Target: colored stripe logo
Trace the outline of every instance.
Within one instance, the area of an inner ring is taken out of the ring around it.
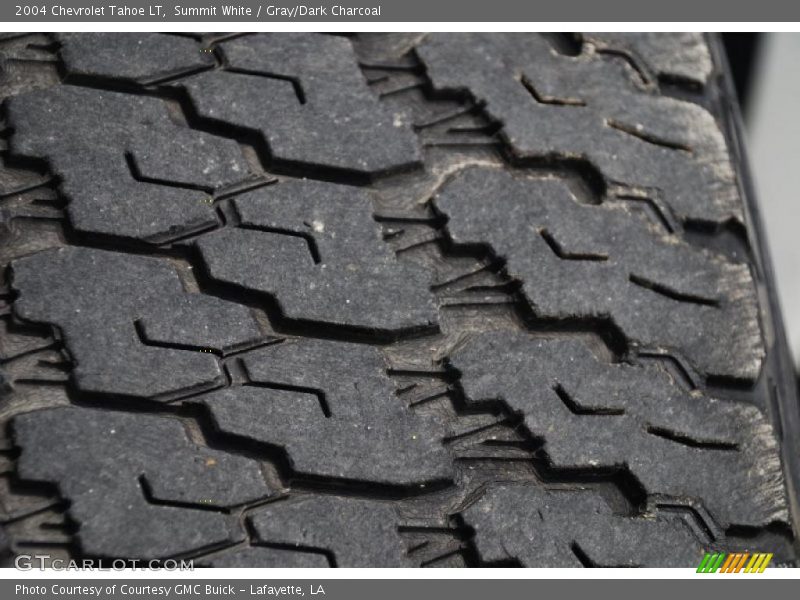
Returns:
[[[706,553],[696,571],[698,573],[763,573],[773,558],[773,553],[733,553],[729,554],[723,553]]]

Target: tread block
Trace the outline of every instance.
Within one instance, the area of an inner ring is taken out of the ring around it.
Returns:
[[[288,181],[243,194],[232,201],[241,221],[240,227],[223,229],[203,236],[197,243],[209,274],[214,279],[275,296],[286,318],[304,321],[318,321],[340,326],[362,328],[384,332],[431,327],[436,321],[436,310],[430,290],[430,273],[414,264],[399,260],[381,238],[381,228],[372,218],[372,207],[369,196],[358,188],[310,181]]]
[[[61,191],[69,199],[68,214],[76,230],[155,242],[214,226],[218,221],[207,194],[194,186],[211,190],[249,178],[248,166],[236,142],[179,126],[171,121],[163,102],[156,98],[67,86],[49,89],[8,99],[9,123],[16,129],[10,144],[12,154],[46,159],[54,175],[61,179]]]
[[[491,487],[481,498],[462,513],[463,521],[475,530],[474,544],[482,561],[490,564],[516,560],[524,567],[579,567],[583,566],[626,567],[641,566],[682,567],[696,566],[705,551],[693,536],[689,527],[676,516],[649,515],[635,518],[614,514],[600,497],[588,491],[546,490],[536,486],[521,484],[506,484]]]
[[[201,52],[201,47],[196,41],[188,38],[149,32],[123,33],[100,32],[59,34],[58,38],[61,43],[61,55],[67,74],[112,79],[119,79],[134,82],[147,82],[198,69],[212,67],[215,63],[213,55],[207,52]]]
[[[651,73],[661,79],[690,82],[699,85],[705,85],[714,70],[710,53],[701,33],[691,32],[670,33],[640,32],[593,32],[582,34],[583,40],[590,43],[601,51],[621,53],[643,62]]]
[[[417,165],[421,158],[415,137],[409,126],[387,111],[369,89],[360,71],[350,42],[339,37],[304,33],[289,33],[278,35],[240,37],[220,44],[229,65],[228,70],[203,73],[179,83],[188,91],[198,115],[260,132],[266,141],[273,159],[280,163],[339,170],[366,175],[375,175]]]
[[[723,401],[679,390],[665,370],[599,362],[581,342],[571,340],[541,339],[524,334],[495,333],[479,335],[452,357],[452,365],[462,373],[461,384],[469,402],[500,398],[516,413],[520,413],[530,434],[544,441],[544,448],[554,469],[599,469],[626,466],[651,496],[698,499],[723,527],[733,524],[759,527],[777,521],[788,522],[788,509],[777,441],[771,426],[755,406]]]
[[[622,59],[604,54],[585,53],[575,57],[558,55],[541,36],[528,34],[470,34],[438,34],[427,37],[416,49],[436,90],[466,92],[485,105],[487,113],[502,124],[502,135],[514,159],[590,163],[601,173],[605,187],[629,187],[663,200],[682,219],[719,223],[733,219],[743,222],[742,209],[734,173],[723,135],[711,114],[701,106],[638,88],[634,70]]]
[[[257,542],[309,548],[326,551],[333,555],[336,567],[407,567],[416,566],[406,557],[406,549],[397,529],[397,516],[390,504],[372,500],[332,496],[297,496],[291,498],[270,503],[256,511],[249,517]]]
[[[22,479],[55,483],[70,503],[69,514],[79,525],[79,538],[82,549],[87,555],[132,558],[162,558],[197,550],[215,544],[236,542],[243,537],[232,517],[210,509],[242,504],[270,496],[256,461],[193,445],[187,438],[183,425],[177,420],[158,416],[104,411],[72,407],[43,410],[18,416],[13,420],[15,443],[22,448],[17,470]],[[58,448],[58,460],[53,459],[52,448]]]
[[[444,427],[433,418],[416,415],[397,397],[380,353],[374,348],[364,345],[312,340],[288,341],[248,353],[242,360],[249,385],[227,388],[203,396],[203,403],[210,409],[215,425],[219,430],[285,449],[293,469],[306,475],[364,481],[378,484],[411,486],[434,480],[451,479],[453,475],[452,461],[442,442]]]
[[[147,346],[140,338],[135,325],[137,320],[144,319],[144,331],[155,339],[172,342],[176,347],[189,346],[224,349],[256,338],[260,334],[252,317],[242,306],[215,299],[186,294],[173,268],[161,259],[135,256],[85,248],[66,247],[39,253],[13,262],[14,286],[21,295],[14,305],[15,314],[25,320],[49,323],[61,329],[67,348],[75,363],[73,378],[81,391],[151,398],[167,398],[179,392],[216,385],[223,377],[217,362],[210,354],[182,349]]]
[[[499,170],[472,169],[460,173],[437,194],[435,203],[448,217],[447,231],[455,243],[485,243],[506,260],[509,274],[522,282],[522,292],[537,316],[556,319],[586,319],[610,317],[634,346],[665,349],[686,357],[698,370],[710,375],[752,380],[758,376],[764,355],[755,287],[747,265],[733,263],[680,242],[675,236],[660,234],[642,220],[633,217],[623,207],[580,204],[563,181],[556,179],[519,179]]]
[[[139,321],[142,337],[145,341],[165,345],[179,345],[208,350],[213,349],[223,354],[254,343],[264,338],[251,312],[244,306],[200,294],[190,294],[165,299],[158,305],[144,307]]]

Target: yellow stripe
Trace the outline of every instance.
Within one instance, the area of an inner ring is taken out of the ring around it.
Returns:
[[[757,571],[764,559],[766,555],[762,553],[759,553],[756,561],[748,572],[753,573],[757,572]]]
[[[756,553],[754,554],[753,554],[744,571],[745,573],[749,573],[757,560],[760,554]]]
[[[758,572],[763,573],[766,568],[771,561],[773,557],[773,553],[768,553]]]
[[[739,573],[743,567],[745,562],[750,555],[748,554],[750,553],[744,553],[739,561],[735,568],[735,573]]]

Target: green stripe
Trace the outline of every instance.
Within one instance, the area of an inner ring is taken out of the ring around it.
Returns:
[[[726,553],[720,553],[716,563],[711,570],[711,572],[716,572],[719,570],[723,563],[726,557]]]
[[[709,555],[709,560],[705,566],[704,571],[702,572],[707,573],[711,572],[711,569],[716,562],[718,555],[717,553],[713,553]]]
[[[698,567],[696,572],[701,573],[703,573],[705,567],[709,560],[711,556],[711,554],[709,553],[705,553],[705,555],[702,560],[699,566]]]
[[[714,565],[715,565],[720,555],[717,553],[713,553],[710,558],[709,562],[706,566],[705,573],[709,573],[713,572]]]
[[[712,573],[718,571],[726,557],[726,553],[708,553],[704,556],[703,560],[697,570],[697,572],[706,573]]]

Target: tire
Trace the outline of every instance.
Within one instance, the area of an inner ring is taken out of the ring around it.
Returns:
[[[84,33],[63,35],[13,34],[0,41],[6,131],[1,176],[0,260],[6,274],[0,343],[4,472],[1,491],[6,556],[43,551],[55,558],[138,561],[186,558],[205,566],[697,566],[705,551],[775,553],[774,564],[795,565],[800,414],[789,357],[738,137],[737,111],[717,38],[691,34],[293,34],[217,35]]]

